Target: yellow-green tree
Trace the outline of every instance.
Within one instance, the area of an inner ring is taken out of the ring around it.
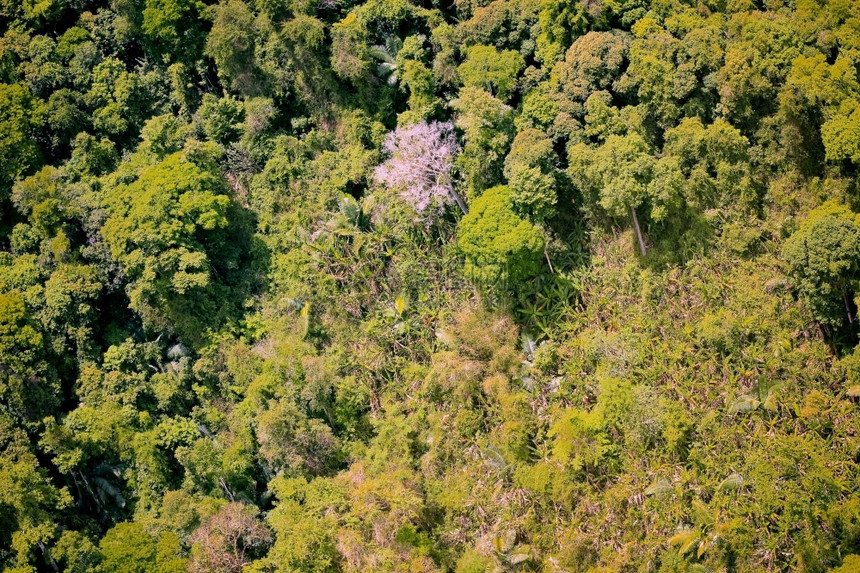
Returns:
[[[490,284],[497,282],[525,280],[537,274],[545,244],[545,239],[537,227],[516,214],[511,189],[505,186],[498,186],[486,191],[473,202],[470,213],[461,220],[458,245],[466,257],[466,274],[481,283]]]

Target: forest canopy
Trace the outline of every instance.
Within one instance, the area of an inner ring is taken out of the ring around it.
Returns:
[[[9,573],[217,572],[222,573],[769,572],[848,573],[860,566],[860,1],[836,0],[28,0],[0,2],[0,572]]]

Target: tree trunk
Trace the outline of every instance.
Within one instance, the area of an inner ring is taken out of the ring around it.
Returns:
[[[231,501],[232,502],[236,501],[235,500],[233,493],[231,491],[225,481],[224,478],[219,476],[218,480],[221,487],[223,491],[227,494]]]
[[[87,491],[91,497],[95,502],[97,507],[101,510],[103,509],[102,505],[100,500],[91,487],[89,482],[83,472],[79,471],[78,473],[85,486]],[[73,472],[72,472],[74,477],[74,470]]]
[[[40,548],[44,558],[48,561],[52,568],[56,573],[60,573],[60,570],[56,562],[53,558],[48,552],[43,542],[39,540],[38,544],[39,548]]]
[[[640,249],[642,256],[646,256],[646,247],[641,230],[638,219],[635,207],[631,207],[631,212],[634,225]]]
[[[448,185],[448,190],[450,195],[455,201],[461,209],[464,215],[468,213],[468,209],[464,202],[457,192],[455,191],[451,182],[449,180]]]
[[[843,300],[847,314],[848,318],[849,324],[853,324],[853,318],[848,297],[847,298],[847,293],[845,288],[843,288],[842,291],[843,296]]]
[[[546,248],[544,250],[545,257],[550,269],[551,273],[554,274],[554,269],[551,261]]]

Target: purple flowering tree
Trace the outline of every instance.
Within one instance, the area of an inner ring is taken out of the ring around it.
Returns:
[[[376,168],[374,175],[376,181],[390,188],[400,190],[403,198],[422,216],[429,218],[440,215],[446,206],[456,203],[465,215],[468,210],[463,200],[454,189],[451,174],[452,164],[460,149],[451,122],[433,122],[429,123],[423,122],[406,127],[399,127],[387,135],[382,148],[390,157]]]

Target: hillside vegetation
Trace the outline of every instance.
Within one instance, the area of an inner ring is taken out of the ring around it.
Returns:
[[[860,186],[860,2],[849,0],[0,0],[0,569],[6,573],[569,572],[860,572]]]

